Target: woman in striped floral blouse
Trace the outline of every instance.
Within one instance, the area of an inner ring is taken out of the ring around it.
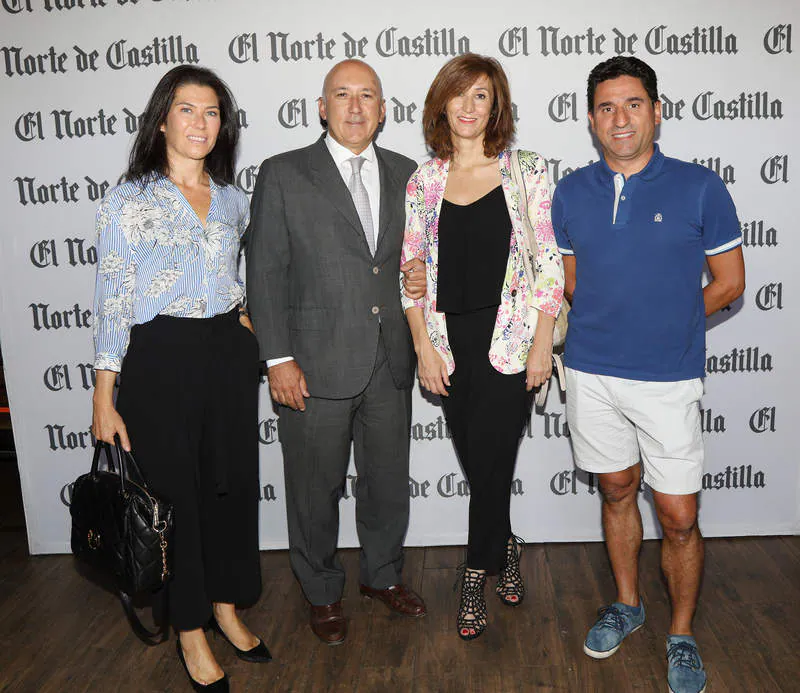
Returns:
[[[213,72],[202,68],[180,65],[160,80],[145,110],[123,182],[107,194],[97,214],[98,267],[95,296],[96,386],[94,396],[93,429],[96,438],[110,443],[118,435],[125,450],[132,449],[152,489],[173,503],[175,518],[173,575],[169,588],[171,625],[178,631],[177,652],[195,690],[228,691],[229,683],[206,642],[205,629],[208,625],[226,637],[243,660],[261,662],[271,659],[266,647],[239,619],[234,605],[255,603],[261,588],[258,536],[258,450],[257,446],[258,346],[244,307],[244,286],[237,273],[241,241],[249,219],[247,196],[233,185],[235,152],[238,139],[235,103],[227,87]],[[119,392],[115,406],[112,393],[119,373]]]

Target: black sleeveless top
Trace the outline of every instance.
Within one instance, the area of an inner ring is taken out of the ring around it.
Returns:
[[[446,313],[464,313],[499,305],[501,301],[501,292],[507,265],[512,227],[502,188],[499,184],[494,190],[468,205],[459,205],[443,200],[441,208],[438,229],[438,265],[437,310]]]

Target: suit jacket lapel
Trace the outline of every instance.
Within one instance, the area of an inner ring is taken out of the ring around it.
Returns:
[[[395,172],[387,163],[379,148],[375,145],[375,149],[379,172],[380,182],[380,202],[378,231],[378,235],[376,241],[376,255],[378,254],[383,240],[397,212],[394,202],[394,193],[396,193],[396,186],[400,184],[396,177]]]
[[[353,229],[364,240],[364,246],[368,247],[365,235],[351,195],[325,144],[323,135],[311,149],[310,164],[310,170],[314,184],[326,198],[345,218]]]

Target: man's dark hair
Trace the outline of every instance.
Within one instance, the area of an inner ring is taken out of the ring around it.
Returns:
[[[657,78],[653,69],[645,62],[637,58],[629,56],[615,56],[595,66],[589,74],[587,82],[587,99],[588,111],[592,113],[594,106],[594,98],[597,85],[602,82],[624,76],[639,78],[652,103],[655,104],[659,99],[657,87]]]
[[[159,174],[168,175],[168,164],[165,138],[159,127],[165,122],[178,88],[187,84],[211,87],[215,92],[219,101],[221,124],[215,146],[205,159],[205,170],[217,184],[233,184],[235,174],[235,159],[239,135],[236,103],[227,85],[211,70],[200,67],[181,65],[170,70],[158,82],[141,118],[141,124],[130,153],[128,169],[124,175],[126,181],[147,181]]]

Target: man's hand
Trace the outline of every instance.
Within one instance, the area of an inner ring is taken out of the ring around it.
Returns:
[[[403,274],[403,290],[405,295],[412,300],[417,300],[421,298],[425,295],[427,286],[425,268],[424,262],[418,258],[414,258],[401,265],[400,269]]]
[[[268,377],[271,395],[274,400],[280,404],[299,411],[305,411],[305,398],[310,397],[307,387],[304,373],[295,360],[291,360],[268,368]]]

